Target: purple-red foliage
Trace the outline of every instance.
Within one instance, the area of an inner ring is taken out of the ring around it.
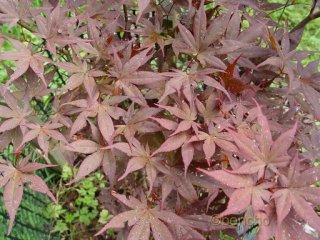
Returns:
[[[15,69],[7,69],[9,79],[1,86],[0,125],[0,149],[11,143],[17,155],[25,148],[32,146],[50,163],[49,154],[60,149],[72,165],[79,165],[79,171],[71,184],[102,168],[110,184],[110,197],[116,198],[126,211],[109,210],[115,215],[97,235],[104,234],[107,229],[118,229],[128,240],[148,240],[152,235],[155,240],[217,239],[220,230],[224,230],[239,239],[234,226],[225,221],[226,217],[235,216],[245,220],[256,219],[259,225],[256,240],[315,239],[304,231],[306,223],[320,233],[320,219],[316,209],[320,202],[320,189],[313,186],[320,178],[320,168],[313,165],[320,157],[319,142],[320,132],[315,123],[320,119],[320,75],[317,71],[319,60],[304,66],[301,61],[311,53],[292,50],[293,35],[270,20],[266,12],[280,6],[257,0],[181,0],[177,1],[161,0],[104,0],[66,0],[64,4],[54,0],[45,0],[42,7],[32,7],[30,0],[0,0],[0,22],[9,24],[10,28],[17,25],[35,39],[15,39],[10,35],[0,35],[0,43],[10,42],[15,50],[0,52],[0,60],[11,60]],[[24,184],[55,199],[44,182],[31,171],[52,166],[29,161],[28,157],[14,164],[5,160],[0,161],[0,187],[4,187],[4,200],[10,219],[10,231],[22,197]],[[49,99],[51,110],[43,114],[42,99]]]

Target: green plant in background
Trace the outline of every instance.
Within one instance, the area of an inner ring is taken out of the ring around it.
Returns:
[[[39,240],[37,239],[46,240],[60,240],[61,238],[54,233],[50,233],[46,230],[52,228],[52,216],[48,217],[43,211],[49,202],[47,198],[43,195],[36,192],[31,191],[27,188],[24,188],[24,194],[25,196],[22,201],[21,206],[17,214],[16,221],[16,226],[14,227],[10,236],[6,236],[8,221],[7,214],[4,206],[3,197],[0,198],[0,240]],[[0,193],[2,196],[2,189]]]
[[[52,229],[52,217],[44,214],[44,210],[50,202],[46,196],[37,192],[32,191],[29,187],[24,186],[23,194],[24,198],[22,199],[21,206],[17,213],[16,220],[16,225],[13,229],[10,237],[6,236],[8,224],[8,216],[5,207],[2,195],[4,190],[0,189],[0,240],[9,240],[13,239],[18,240],[32,240],[36,239],[51,240],[56,240],[61,239],[54,233],[48,233],[47,229]],[[44,159],[39,157],[39,152],[36,151],[31,147],[24,149],[20,154],[14,151],[12,144],[10,144],[5,148],[3,148],[0,154],[0,159],[4,159],[9,161],[13,164],[15,164],[17,160],[17,153],[23,157],[31,154],[30,161],[33,162],[37,160],[40,163],[45,163]],[[47,184],[54,184],[53,178],[56,177],[57,173],[48,169],[36,170],[36,174],[42,177]]]
[[[234,240],[234,238],[229,236],[221,231],[219,234],[219,236],[220,240]]]
[[[284,7],[270,13],[270,17],[276,22],[278,22],[281,27],[285,26],[286,22],[287,22],[289,30],[293,29],[296,26],[306,17],[307,17],[309,13],[311,8],[312,0],[269,0],[269,2],[287,4]],[[306,25],[304,31],[300,44],[298,46],[297,50],[301,50],[320,51],[320,18],[313,20]],[[319,58],[320,54],[315,54],[306,59],[308,60],[303,62],[307,64],[307,63]],[[315,11],[320,11],[320,9],[316,9]]]
[[[67,182],[71,180],[78,169],[71,169],[69,166],[65,165],[62,170],[61,181],[56,191],[59,205],[51,204],[47,206],[46,213],[47,216],[53,218],[55,222],[54,227],[52,232],[59,232],[62,239],[79,239],[80,235],[82,239],[87,234],[94,233],[104,224],[109,220],[111,216],[107,210],[103,209],[99,209],[99,203],[96,198],[99,190],[106,188],[106,181],[103,175],[98,172],[72,185],[66,185]],[[90,239],[89,236],[84,239]]]

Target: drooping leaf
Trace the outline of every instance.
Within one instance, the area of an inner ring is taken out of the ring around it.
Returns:
[[[52,165],[34,165],[34,163],[29,163],[30,155],[29,155],[18,164],[16,168],[9,163],[0,163],[0,169],[1,173],[0,186],[4,186],[3,196],[5,204],[10,220],[8,231],[9,235],[13,226],[14,220],[21,202],[23,194],[23,187],[25,183],[30,189],[46,194],[52,199],[52,201],[56,202],[56,199],[50,191],[45,182],[39,177],[30,172],[43,168],[48,167],[52,167]]]
[[[130,226],[133,226],[129,233],[130,238],[135,239],[139,239],[144,240],[150,238],[150,227],[152,230],[152,235],[156,240],[165,239],[173,239],[173,237],[165,223],[171,224],[174,219],[165,217],[166,213],[170,214],[170,215],[176,219],[175,224],[184,225],[188,225],[183,219],[176,215],[172,213],[168,212],[164,210],[159,210],[157,207],[153,208],[149,208],[146,204],[141,202],[137,199],[133,197],[126,198],[126,196],[115,193],[111,194],[126,205],[133,209],[119,214],[113,217],[107,225],[96,234],[96,236],[101,234],[108,229],[113,228],[122,228],[125,226],[125,222],[128,222]]]

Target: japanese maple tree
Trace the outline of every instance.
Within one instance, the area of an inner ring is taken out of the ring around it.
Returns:
[[[15,37],[8,31],[0,35],[0,46],[9,46],[9,50],[0,50],[0,59],[8,76],[0,84],[0,151],[8,152],[9,147],[14,158],[2,153],[0,163],[0,184],[10,221],[8,231],[9,235],[23,195],[24,186],[45,194],[55,201],[54,193],[36,173],[46,167],[59,172],[58,159],[51,158],[53,151],[59,151],[70,166],[79,168],[77,174],[68,184],[73,184],[96,171],[102,171],[108,180],[109,199],[101,202],[114,216],[95,236],[107,236],[107,229],[113,229],[121,239],[142,240],[192,240],[218,239],[221,230],[236,239],[249,239],[249,233],[254,230],[256,240],[318,239],[320,231],[320,191],[318,187],[320,176],[319,122],[320,118],[320,85],[319,60],[305,64],[305,59],[312,53],[296,50],[306,22],[320,16],[319,4],[313,0],[309,18],[293,29],[283,28],[269,18],[268,13],[287,6],[259,0],[80,0],[42,0],[40,5],[30,0],[0,0],[0,23],[8,29],[19,29],[22,37]],[[111,203],[111,198],[118,203],[117,207]],[[306,225],[314,231],[305,232]],[[34,158],[26,154],[32,150]]]

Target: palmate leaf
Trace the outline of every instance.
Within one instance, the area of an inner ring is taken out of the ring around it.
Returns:
[[[89,154],[88,156],[84,158],[74,179],[68,183],[68,185],[78,181],[82,179],[88,175],[102,166],[104,171],[107,176],[112,186],[115,182],[115,178],[116,166],[115,155],[110,147],[103,146],[97,143],[90,140],[78,140],[71,143],[64,148],[68,151],[76,152],[80,153]]]
[[[142,146],[137,139],[131,139],[130,147],[127,143],[122,142],[118,142],[104,149],[110,149],[115,148],[129,156],[130,158],[127,164],[126,170],[123,174],[118,180],[122,180],[129,174],[140,169],[144,169],[146,173],[147,179],[149,183],[149,194],[150,194],[155,180],[159,171],[158,168],[161,168],[160,164],[161,158],[152,156],[148,145]]]
[[[1,95],[4,99],[7,105],[8,106],[0,105],[0,117],[4,119],[5,119],[1,124],[0,129],[0,133],[12,130],[16,128],[21,128],[19,129],[25,130],[26,128],[25,126],[27,117],[31,114],[31,110],[28,103],[28,98],[26,95],[23,99],[23,101],[19,101],[12,93],[8,92],[4,92],[2,88],[1,89]]]
[[[50,62],[50,60],[38,53],[33,53],[31,49],[26,47],[24,44],[17,40],[10,38],[8,38],[17,51],[7,51],[0,53],[0,60],[12,60],[17,61],[13,64],[16,68],[16,69],[12,75],[11,73],[10,79],[6,84],[7,86],[15,80],[24,74],[29,68],[30,67],[35,74],[40,78],[45,86],[47,86],[47,82],[44,76],[44,68],[43,63],[46,62]]]
[[[175,107],[158,105],[159,107],[164,109],[168,111],[172,114],[181,119],[183,120],[178,124],[178,125],[176,129],[171,135],[172,136],[182,132],[184,132],[190,129],[194,129],[197,133],[198,125],[200,125],[195,122],[196,118],[196,109],[194,104],[190,103],[190,106],[184,102],[180,104],[180,106]]]
[[[84,42],[88,41],[75,36],[71,36],[68,34],[60,34],[60,26],[66,24],[70,19],[66,18],[65,11],[66,13],[66,4],[62,9],[58,3],[52,10],[47,11],[47,18],[39,14],[35,17],[37,27],[37,31],[33,34],[40,38],[45,39],[45,43],[47,50],[55,56],[57,55],[56,50],[56,45],[60,45],[64,46],[68,44],[74,44],[78,42]]]
[[[0,22],[9,23],[9,28],[11,28],[15,26],[19,20],[22,20],[27,22],[28,23],[32,23],[29,18],[32,16],[29,8],[30,8],[31,3],[29,1],[25,0],[20,1],[14,0],[0,0],[0,12],[1,10],[0,17]]]
[[[126,196],[113,192],[112,195],[133,210],[126,211],[114,216],[107,225],[96,234],[95,236],[99,235],[103,233],[108,229],[113,228],[121,228],[125,227],[125,223],[128,222],[128,224],[131,229],[128,236],[127,240],[145,240],[149,239],[151,233],[150,228],[151,228],[153,236],[155,240],[172,240],[174,239],[171,233],[166,224],[171,224],[184,225],[188,226],[187,222],[177,215],[169,211],[164,210],[160,210],[157,206],[153,208],[149,208],[145,202],[144,203],[133,197],[126,198]]]
[[[198,64],[193,64],[190,69],[189,73],[174,68],[172,72],[167,72],[161,73],[161,75],[169,78],[165,85],[165,89],[163,94],[158,101],[161,102],[168,96],[174,93],[180,94],[180,90],[191,105],[195,96],[194,89],[196,85],[203,81],[206,85],[211,87],[222,92],[231,100],[231,98],[227,90],[217,81],[209,76],[216,71],[221,71],[215,69],[209,68],[201,69]]]
[[[6,162],[0,164],[0,170],[2,174],[0,180],[0,186],[3,187],[4,185],[4,190],[3,195],[5,204],[10,220],[8,231],[8,235],[11,232],[16,214],[20,205],[23,194],[23,185],[26,184],[31,189],[48,195],[52,200],[52,201],[56,202],[56,199],[50,191],[46,184],[41,178],[36,175],[32,174],[33,171],[49,167],[53,167],[53,165],[49,165],[37,163],[29,163],[30,155],[25,158],[15,167],[10,164],[12,163],[4,163]]]
[[[120,58],[118,53],[114,49],[113,56],[113,61],[114,65],[109,71],[109,76],[115,79],[115,88],[123,90],[124,94],[123,95],[127,96],[134,102],[142,106],[147,106],[146,101],[138,87],[142,85],[152,85],[159,81],[162,81],[167,78],[156,72],[148,71],[139,71],[139,68],[148,62],[152,57],[154,53],[148,48],[136,54],[131,57],[132,53],[132,48],[127,46],[123,51],[124,58]]]
[[[282,189],[277,190],[272,196],[275,200],[276,205],[277,217],[278,224],[281,224],[286,218],[292,208],[293,208],[298,215],[308,224],[318,231],[320,231],[320,218],[314,210],[313,206],[316,206],[320,204],[320,194],[320,189],[309,186],[319,180],[320,167],[314,167],[303,171],[299,170],[301,169],[300,162],[297,155],[292,161],[287,175],[281,175],[280,177]]]
[[[199,131],[198,135],[194,136],[190,138],[189,142],[194,142],[203,141],[203,150],[204,154],[209,166],[210,166],[211,162],[211,158],[212,158],[215,152],[217,147],[219,147],[227,151],[233,152],[237,152],[237,148],[232,142],[231,144],[231,139],[230,135],[226,132],[222,132],[227,126],[225,121],[225,124],[221,123],[214,127],[212,123],[209,124],[208,129],[208,133],[201,131]]]
[[[257,118],[260,130],[256,137],[258,139],[254,140],[246,136],[245,134],[236,132],[232,130],[228,130],[239,149],[237,153],[249,161],[243,164],[240,168],[234,170],[235,173],[242,174],[249,174],[258,173],[259,179],[264,173],[266,167],[274,171],[278,168],[286,167],[289,163],[290,158],[287,152],[291,145],[297,128],[297,123],[290,129],[283,133],[274,141],[273,141],[270,130],[268,121],[263,114],[259,105],[257,105],[258,109],[258,116]]]
[[[258,221],[263,224],[259,224],[259,230],[256,237],[257,240],[265,240],[269,239],[274,236],[276,240],[284,240],[289,239],[298,240],[302,239],[315,240],[319,238],[307,233],[304,228],[304,224],[302,223],[300,217],[299,220],[301,221],[297,221],[297,216],[294,211],[290,211],[290,213],[286,217],[284,221],[280,224],[277,223],[276,205],[274,201],[271,201],[270,204],[266,205],[264,209],[260,212],[256,214]]]
[[[177,169],[173,168],[170,169],[166,169],[161,172],[166,173],[166,175],[162,180],[162,199],[161,203],[163,206],[165,202],[170,193],[174,190],[178,192],[182,197],[190,202],[196,202],[198,199],[197,193],[193,185],[193,184],[197,184],[191,180],[193,180],[191,176],[192,175],[184,175],[182,174],[184,173]]]
[[[210,45],[216,41],[220,39],[226,29],[228,22],[230,18],[230,12],[224,14],[218,18],[214,19],[211,23],[207,29],[207,22],[206,15],[204,7],[204,1],[201,1],[201,4],[198,10],[194,19],[193,28],[193,33],[186,27],[180,23],[178,23],[179,35],[173,42],[173,49],[178,56],[180,52],[195,56],[198,60],[203,66],[212,66],[219,69],[225,69],[226,67],[224,63],[220,58],[216,57],[216,51]]]
[[[22,142],[20,145],[19,150],[26,143],[27,143],[36,138],[39,145],[41,149],[44,153],[46,158],[48,159],[49,146],[49,142],[48,140],[49,138],[54,139],[58,141],[60,141],[66,144],[68,142],[62,133],[60,133],[57,129],[62,127],[63,125],[59,123],[52,123],[48,122],[41,126],[36,124],[29,123],[25,126],[30,130],[24,134]]]
[[[161,109],[152,107],[143,107],[139,109],[135,109],[135,104],[131,104],[128,110],[124,116],[123,117],[124,124],[122,125],[117,125],[117,130],[116,128],[115,134],[123,134],[128,142],[130,143],[131,141],[134,137],[137,132],[144,133],[156,132],[160,130],[161,129],[157,124],[150,120],[149,119],[153,116],[162,111]]]
[[[296,50],[291,50],[290,47],[290,41],[289,34],[287,29],[285,29],[285,33],[284,31],[281,41],[281,46],[278,42],[279,38],[278,40],[274,35],[273,31],[268,28],[267,29],[268,35],[271,46],[277,53],[277,56],[272,56],[267,59],[263,62],[258,65],[259,68],[268,65],[275,66],[273,67],[279,68],[280,73],[286,73],[288,77],[288,92],[291,92],[296,81],[297,66],[296,65],[292,63],[292,60],[296,59],[300,56]]]
[[[194,148],[192,145],[192,143],[188,143],[189,136],[188,133],[184,132],[180,132],[180,133],[174,135],[167,139],[152,155],[153,156],[159,153],[168,152],[170,152],[178,149],[181,148],[181,153],[185,169],[185,175],[187,172],[187,170],[193,158],[194,152]]]
[[[227,208],[225,211],[219,214],[219,217],[221,217],[232,214],[238,214],[246,210],[248,206],[252,205],[254,210],[257,211],[261,210],[264,206],[266,201],[267,203],[270,199],[272,194],[267,190],[275,185],[269,182],[258,184],[254,180],[251,176],[245,175],[236,175],[223,170],[218,170],[210,172],[202,169],[198,169],[202,172],[215,179],[225,185],[236,189],[230,197]]]
[[[161,34],[162,28],[162,19],[156,18],[155,20],[155,24],[150,21],[143,18],[139,20],[139,25],[141,25],[141,27],[132,31],[133,33],[138,34],[144,38],[143,41],[141,48],[143,48],[141,49],[153,47],[156,43],[157,44],[159,45],[161,49],[163,54],[164,54],[164,47],[172,42],[172,39],[168,36],[164,36]]]
[[[302,63],[298,63],[297,68],[298,73],[299,77],[299,83],[298,81],[299,86],[296,90],[296,97],[298,98],[302,90],[302,92],[305,98],[305,101],[309,104],[301,104],[303,108],[304,108],[308,111],[311,111],[314,116],[316,119],[320,119],[320,108],[319,104],[320,94],[320,90],[319,83],[320,75],[317,71],[317,69],[319,65],[319,61],[318,59],[316,60],[311,62],[305,67],[303,67]]]
[[[64,105],[68,105],[73,106],[76,111],[82,110],[82,113],[78,115],[71,128],[70,136],[72,136],[83,129],[83,128],[87,126],[88,118],[97,116],[98,127],[102,135],[107,142],[111,142],[113,137],[114,131],[115,131],[113,121],[112,119],[118,120],[121,116],[125,116],[126,112],[117,105],[128,98],[125,96],[112,96],[105,98],[103,102],[99,103],[97,100],[98,96],[95,90],[94,97],[87,99],[81,99],[69,102]]]
[[[78,87],[83,84],[91,99],[92,97],[93,100],[95,92],[96,84],[94,77],[101,77],[106,75],[106,73],[100,70],[92,69],[88,69],[88,64],[84,61],[79,60],[81,59],[74,58],[74,59],[75,64],[67,62],[62,62],[55,64],[59,67],[65,70],[71,74],[67,84],[64,86],[62,90],[72,90]]]

